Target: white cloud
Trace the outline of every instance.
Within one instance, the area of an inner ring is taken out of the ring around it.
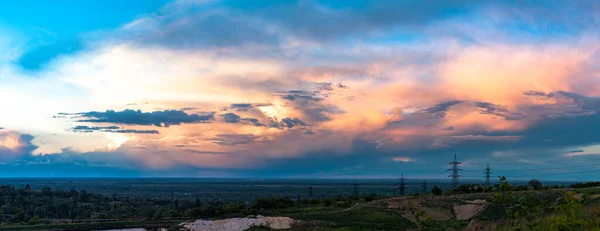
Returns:
[[[393,157],[395,158],[391,159],[395,162],[405,162],[405,163],[413,161],[413,159],[409,157],[401,156],[397,157]]]

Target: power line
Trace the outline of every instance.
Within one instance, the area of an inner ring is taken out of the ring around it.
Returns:
[[[574,172],[570,172],[552,173],[546,173],[538,174],[516,175],[507,175],[510,176],[518,176],[516,177],[523,176],[538,176],[555,175],[566,175],[573,174],[590,173],[596,173],[600,172],[600,169],[596,170],[582,171]]]
[[[598,164],[588,164],[588,165],[568,166],[555,167],[543,168],[523,169],[495,169],[495,171],[503,171],[501,172],[510,171],[531,171],[550,170],[568,169],[575,168],[594,167],[600,167],[600,165]],[[478,171],[480,170],[469,169],[467,169],[465,170],[462,171]]]

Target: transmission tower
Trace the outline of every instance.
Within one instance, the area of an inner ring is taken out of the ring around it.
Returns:
[[[354,196],[358,196],[359,194],[358,184],[357,184],[355,180],[353,186],[354,186],[353,190],[353,194]]]
[[[313,188],[311,185],[309,188],[309,198],[313,198]]]
[[[400,178],[399,179],[399,185],[398,189],[399,193],[400,196],[404,196],[405,195],[405,191],[406,187],[405,182],[406,179],[403,177],[403,173],[402,173]]]
[[[457,161],[456,155],[454,155],[454,160],[448,164],[452,167],[446,170],[451,172],[452,173],[448,176],[451,178],[451,187],[454,188],[458,187],[459,183],[459,176],[460,178],[459,171],[462,171],[463,170],[459,168],[459,166],[461,163]]]
[[[422,191],[423,193],[427,193],[428,185],[426,179],[424,179],[422,185]]]
[[[488,166],[484,169],[485,179],[485,185],[486,187],[490,187],[491,186],[490,177],[492,172],[490,171],[492,170],[489,166],[489,164],[486,165]]]

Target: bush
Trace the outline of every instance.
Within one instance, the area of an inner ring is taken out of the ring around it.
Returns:
[[[318,199],[311,199],[310,202],[310,204],[316,205],[321,203],[322,202]]]
[[[539,180],[535,179],[533,179],[528,182],[528,186],[534,189],[534,190],[538,190],[541,189],[542,185],[542,184]]]
[[[327,206],[331,206],[333,204],[333,200],[332,200],[328,198],[327,198],[323,200],[324,205]]]
[[[437,186],[434,186],[431,191],[434,195],[441,195],[442,193],[442,189]]]

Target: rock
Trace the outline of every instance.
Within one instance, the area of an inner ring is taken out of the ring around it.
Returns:
[[[484,211],[487,206],[487,204],[466,204],[464,205],[457,205],[453,207],[454,211],[457,220],[467,220],[477,215],[483,211]]]
[[[483,224],[475,220],[471,220],[468,225],[465,229],[465,231],[490,231],[498,229],[499,225],[494,223],[488,224]]]

